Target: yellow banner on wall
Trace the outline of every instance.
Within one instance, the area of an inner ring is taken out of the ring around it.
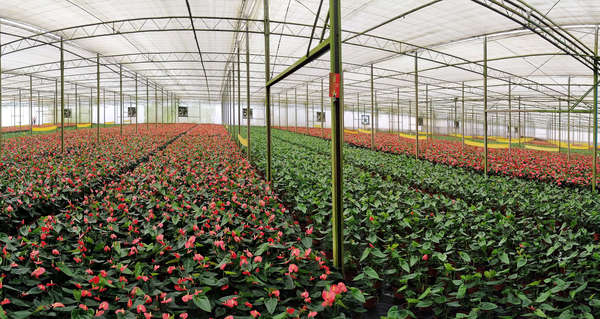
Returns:
[[[84,128],[91,127],[91,123],[84,123],[82,124],[77,124],[77,127],[80,128]]]

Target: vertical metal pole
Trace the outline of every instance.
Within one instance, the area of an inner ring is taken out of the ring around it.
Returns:
[[[33,129],[33,111],[32,106],[33,102],[32,85],[32,76],[30,73],[29,78],[29,85],[30,83],[29,90],[29,100],[30,126],[30,135],[32,135]]]
[[[359,117],[357,125],[360,130],[361,127],[361,120],[360,115],[361,117],[360,108],[360,94],[361,93],[357,92],[357,99],[358,115]]]
[[[54,119],[53,124],[57,126],[58,118],[58,81],[59,80],[55,79],[55,83],[54,100]]]
[[[305,111],[306,123],[305,123],[307,131],[307,135],[309,132],[309,114],[308,110],[309,98],[309,85],[307,81],[306,86],[306,94]]]
[[[265,102],[266,112],[266,119],[267,141],[266,145],[267,149],[267,182],[271,182],[272,178],[271,135],[271,86],[266,86]],[[265,46],[264,44],[265,52],[265,80],[267,83],[270,79],[270,31],[269,8],[269,0],[263,0],[264,6],[264,32]]]
[[[559,103],[558,122],[558,144],[559,153],[561,153],[561,140],[562,122],[561,124],[562,118],[561,114],[562,106],[562,101],[563,100],[559,99]]]
[[[521,126],[521,98],[519,95],[518,100],[518,111],[519,109],[518,116],[518,131],[519,145],[522,145],[522,135],[524,132],[524,131]]]
[[[147,78],[146,83],[146,95],[145,116],[146,128],[148,128],[149,124],[149,81]]]
[[[240,58],[240,51],[239,44],[238,42],[237,55],[237,72],[238,82],[237,80],[238,86],[238,91],[237,89],[238,95],[238,135],[241,135],[241,85]]]
[[[487,36],[484,39],[484,67],[483,71],[484,83],[484,171],[486,178],[488,174],[488,130],[487,107],[488,98],[487,93]]]
[[[461,124],[462,138],[461,136],[462,144],[462,150],[464,150],[465,142],[465,114],[464,105],[465,107],[464,91],[465,85],[464,87],[464,82],[462,82],[461,91],[461,107],[462,119]]]
[[[123,121],[123,89],[122,70],[122,65],[119,65],[119,93],[120,99],[119,97],[120,113],[119,117],[120,119],[120,134],[122,137]]]
[[[64,51],[63,40],[61,37],[60,46],[60,75],[61,81],[60,79],[61,85],[61,108],[60,112],[61,122],[61,153],[64,153]]]
[[[508,127],[509,133],[508,131],[509,143],[509,147],[508,145],[509,151],[509,155],[512,155],[512,94],[512,88],[510,79],[509,78],[508,89],[508,97],[509,117],[508,121],[509,123]]]
[[[375,125],[374,110],[375,99],[374,92],[374,83],[373,68],[373,64],[371,64],[370,69],[370,80],[371,108],[371,149],[374,150],[375,148],[375,134],[374,123]]]
[[[427,130],[425,132],[426,136],[426,140],[429,141],[431,132],[431,111],[429,98],[428,91],[428,84],[426,84],[425,87],[425,108],[426,126]]]
[[[3,146],[2,127],[2,105],[3,107],[2,101],[3,103],[2,96],[2,56],[0,53],[0,159],[2,154]],[[2,37],[1,32],[1,25],[0,27],[0,46],[1,48],[2,40],[1,42]]]
[[[135,129],[136,135],[138,132],[138,76],[136,72],[135,74]]]
[[[154,103],[155,107],[155,120],[154,118],[155,127],[159,126],[158,125],[158,90],[157,86],[154,87],[155,95]]]
[[[343,139],[344,132],[343,127],[343,115],[344,113],[342,100],[343,84],[341,42],[341,12],[340,0],[330,0],[330,19],[331,25],[330,42],[331,40],[330,49],[331,73],[340,74],[340,98],[333,97],[331,105],[332,121],[332,132],[332,205],[333,211],[332,222],[333,252],[334,266],[343,273],[344,269],[343,259],[344,255],[343,241],[344,237],[343,222]]]
[[[297,107],[297,90],[298,89],[294,88],[294,97],[295,115],[295,123],[294,121],[295,127],[295,133],[297,133],[298,124]]]
[[[246,87],[247,109],[247,145],[248,143],[247,149],[247,153],[248,161],[251,162],[251,133],[250,128],[251,124],[250,119],[250,105],[251,107],[250,98],[250,65],[249,61],[250,57],[249,49],[250,51],[249,43],[248,20],[246,23]]]
[[[99,145],[100,139],[100,57],[98,52],[97,57],[97,119],[96,134],[97,132],[96,141],[97,145]]]
[[[414,74],[415,74],[414,78],[415,88],[415,97],[416,117],[416,135],[415,152],[415,156],[418,160],[419,156],[419,102],[418,81],[418,57],[417,52],[415,52],[415,56],[414,65],[415,70]]]
[[[103,88],[102,97],[103,103],[103,126],[106,127],[106,92]]]
[[[324,105],[324,101],[323,92],[324,94],[323,87],[323,78],[321,78],[321,137],[324,138],[324,128],[325,122]]]
[[[596,26],[595,35],[594,53],[595,57],[594,64],[594,76],[593,74],[594,93],[593,126],[593,144],[593,164],[592,177],[592,190],[596,192],[597,168],[597,157],[598,135],[598,26]]]
[[[78,130],[79,118],[79,104],[78,87],[76,83],[75,86],[75,124],[76,124],[75,129]]]
[[[571,76],[569,76],[568,79],[568,84],[567,105],[567,135],[568,155],[568,163],[570,162],[571,150],[571,112],[570,107],[571,99]]]

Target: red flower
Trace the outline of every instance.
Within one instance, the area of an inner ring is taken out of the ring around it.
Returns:
[[[260,317],[261,315],[258,311],[254,310],[250,311],[251,316],[254,318]]]
[[[223,301],[223,305],[227,307],[232,308],[238,305],[237,298],[239,297],[233,297],[229,299],[227,299],[224,303]]]
[[[36,277],[34,278],[39,279],[39,276],[43,275],[46,271],[45,269],[46,268],[40,267],[36,269],[31,273],[31,276]]]
[[[426,254],[422,256],[422,260],[425,261],[427,261],[429,258],[428,254]]]

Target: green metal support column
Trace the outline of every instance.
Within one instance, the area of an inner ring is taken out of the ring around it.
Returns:
[[[154,87],[155,95],[154,103],[155,105],[155,117],[154,122],[156,128],[158,125],[158,93],[157,86]]]
[[[294,121],[295,127],[295,133],[297,133],[298,124],[297,107],[297,90],[298,89],[294,88],[294,97],[295,115],[295,123]]]
[[[418,57],[417,52],[415,52],[414,69],[415,96],[415,104],[416,110],[415,114],[416,118],[416,133],[415,152],[415,156],[418,160],[419,156],[419,101],[418,80]]]
[[[375,148],[375,130],[374,126],[375,122],[374,113],[374,106],[375,102],[374,87],[373,65],[374,64],[371,64],[370,69],[370,85],[371,107],[371,115],[370,113],[371,121],[371,139],[370,146],[373,151]]]
[[[570,161],[571,151],[571,110],[570,106],[571,100],[571,76],[569,76],[568,79],[568,83],[567,104],[567,135],[568,155],[568,159],[567,163],[571,162]]]
[[[332,146],[332,201],[333,213],[332,220],[333,252],[334,266],[343,273],[344,269],[344,251],[343,244],[344,240],[343,191],[343,138],[344,134],[343,125],[343,115],[344,113],[342,99],[341,95],[343,91],[341,39],[341,11],[340,0],[330,0],[330,50],[331,72],[340,75],[340,98],[333,97],[331,100]]]
[[[508,145],[509,151],[509,155],[512,155],[512,98],[511,96],[512,92],[512,88],[510,79],[509,78],[508,87],[508,104],[509,112],[508,116],[509,116],[508,122],[509,122],[508,128],[509,146]]]
[[[558,135],[558,145],[559,153],[561,153],[561,141],[562,121],[561,117],[562,105],[562,101],[563,100],[559,99],[559,104],[558,123]]]
[[[266,144],[267,150],[267,175],[266,177],[268,182],[272,182],[272,171],[271,126],[271,87],[266,85],[265,101],[266,113],[266,121],[267,139]],[[265,84],[271,79],[270,64],[270,31],[269,8],[269,0],[263,0],[264,8],[264,32],[265,46],[264,44],[265,52]]]
[[[55,83],[54,98],[54,119],[53,124],[57,126],[58,120],[58,81],[59,80],[55,79]]]
[[[306,83],[306,94],[305,111],[305,115],[306,121],[305,126],[306,124],[307,133],[308,135],[309,129],[309,114],[308,110],[309,98],[309,85],[310,84]]]
[[[324,105],[324,101],[323,92],[324,94],[323,85],[323,78],[321,78],[321,137],[324,138],[324,128],[325,122]]]
[[[145,116],[146,128],[150,127],[149,126],[149,101],[150,103],[149,96],[149,81],[150,80],[146,79],[146,95],[145,112]]]
[[[598,132],[598,70],[599,67],[598,62],[598,26],[596,26],[595,35],[594,53],[595,57],[594,62],[594,73],[593,77],[594,93],[593,120],[593,150],[592,189],[594,191],[596,191],[597,171],[597,166]]]
[[[161,124],[164,124],[164,109],[165,97],[164,88],[161,88],[161,110],[160,114],[161,116],[160,121],[161,119]]]
[[[120,99],[119,97],[120,112],[119,119],[120,117],[119,123],[120,121],[120,134],[122,137],[123,121],[123,89],[122,70],[122,65],[119,65],[119,93]]]
[[[2,154],[3,148],[2,126],[2,99],[2,56],[0,53],[0,155]],[[1,42],[2,37],[1,32],[1,25],[0,27],[0,46],[1,48],[2,40]]]
[[[64,153],[64,47],[63,40],[61,37],[60,44],[60,71],[61,93],[61,108],[60,112],[61,124],[61,153]]]
[[[30,73],[29,78],[29,104],[30,122],[30,135],[32,135],[33,129],[33,111],[32,106],[33,102],[32,85],[32,76]]]
[[[240,52],[239,45],[238,43],[237,54],[237,73],[238,81],[237,79],[238,87],[238,91],[237,89],[238,95],[238,135],[241,135],[241,82],[240,61]]]
[[[79,118],[79,102],[78,87],[76,83],[75,86],[75,125],[76,123],[75,129],[78,130]]]
[[[138,78],[137,73],[135,73],[135,129],[136,135],[138,132]]]
[[[357,125],[359,129],[361,128],[361,124],[362,124],[361,120],[360,105],[360,94],[361,93],[357,92],[357,99],[358,117],[359,115],[358,121],[358,125]]]
[[[250,53],[248,25],[249,22],[246,22],[246,88],[247,110],[247,145],[248,143],[247,149],[247,153],[248,161],[251,162],[251,138],[250,124],[251,126],[250,117],[250,108],[251,104],[250,97]]]
[[[461,136],[462,144],[462,150],[464,150],[465,142],[465,114],[464,105],[465,107],[464,91],[465,85],[464,87],[464,82],[462,82],[461,89],[461,107],[462,119],[461,124],[462,138]]]
[[[431,132],[431,115],[430,102],[428,92],[428,84],[426,84],[425,87],[425,108],[426,128],[426,132],[425,130],[426,136],[426,140],[429,141]]]
[[[519,109],[518,116],[518,131],[519,145],[523,144],[522,143],[522,135],[524,132],[524,131],[521,127],[521,98],[519,95],[518,100],[518,111]]]
[[[487,178],[488,172],[488,122],[487,105],[488,101],[487,86],[487,36],[484,39],[484,66],[483,70],[484,90],[484,173]]]
[[[100,91],[100,56],[98,52],[97,57],[97,87],[97,112],[96,141],[97,145],[99,145],[100,139]]]

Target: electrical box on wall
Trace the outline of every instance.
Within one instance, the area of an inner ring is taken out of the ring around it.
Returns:
[[[243,111],[243,119],[248,119],[248,108],[244,108]],[[251,119],[252,119],[253,111],[254,110],[250,108],[249,114],[250,118]]]
[[[127,111],[128,117],[135,117],[137,113],[137,111],[135,107],[128,107]]]
[[[188,117],[188,107],[178,107],[178,117]]]

